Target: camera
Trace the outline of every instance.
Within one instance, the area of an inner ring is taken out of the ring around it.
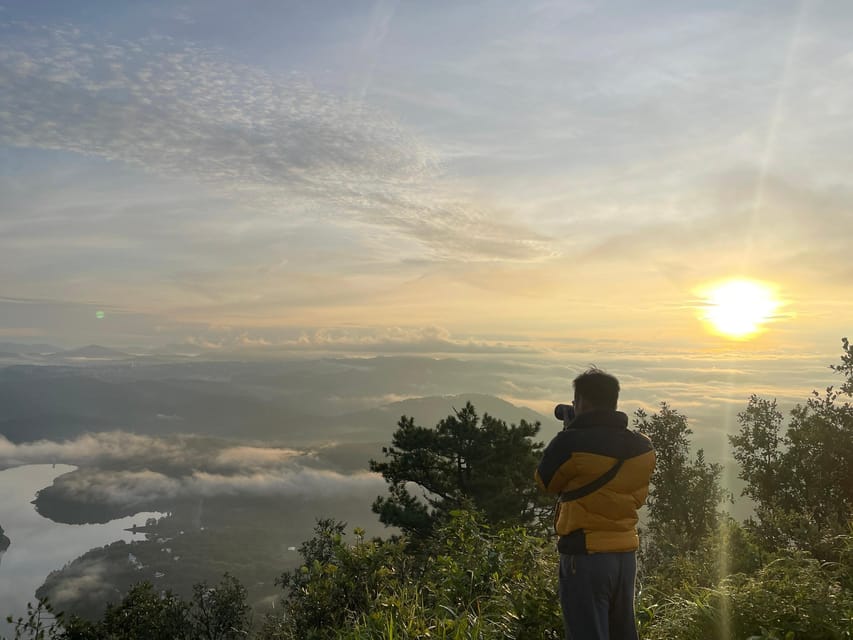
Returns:
[[[575,410],[573,404],[557,404],[554,410],[554,414],[556,418],[566,424],[572,421],[575,417]]]

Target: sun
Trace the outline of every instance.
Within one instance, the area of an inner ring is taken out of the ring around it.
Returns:
[[[732,279],[705,287],[700,292],[704,300],[700,316],[714,332],[729,338],[739,340],[748,339],[761,331],[764,325],[773,318],[780,304],[775,295],[774,288],[768,284],[746,279]]]

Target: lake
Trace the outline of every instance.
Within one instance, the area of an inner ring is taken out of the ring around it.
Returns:
[[[56,523],[39,515],[32,503],[37,491],[51,484],[54,478],[74,470],[75,466],[42,464],[21,466],[0,471],[0,523],[11,542],[7,552],[0,554],[0,637],[10,638],[14,636],[12,626],[5,621],[6,615],[21,616],[25,614],[28,601],[35,602],[35,592],[51,571],[59,569],[87,551],[119,540],[130,541],[144,539],[144,533],[134,534],[125,530],[134,524],[143,525],[148,517],[162,517],[159,513],[141,513],[102,524],[84,525],[72,525]]]

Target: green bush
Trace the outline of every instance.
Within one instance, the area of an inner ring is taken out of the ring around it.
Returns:
[[[519,527],[494,531],[476,515],[466,511],[454,511],[446,524],[414,553],[401,541],[364,541],[359,535],[351,546],[344,542],[342,524],[320,521],[315,540],[301,548],[305,563],[300,569],[283,575],[280,582],[287,590],[283,600],[284,614],[268,619],[261,636],[264,640],[297,638],[309,640],[379,638],[498,638],[539,639],[560,637],[561,621],[556,594],[556,554],[551,544]]]
[[[205,583],[195,584],[193,598],[187,601],[168,591],[161,592],[148,582],[142,582],[134,586],[120,603],[108,606],[102,618],[93,622],[74,616],[67,618],[61,613],[55,613],[46,600],[40,600],[36,606],[28,606],[28,616],[14,621],[15,640],[168,640],[236,640],[248,637],[251,623],[250,609],[246,602],[246,589],[234,578],[226,574],[219,584],[211,586]]]
[[[853,638],[853,591],[850,587],[851,563],[824,563],[803,552],[778,556],[752,573],[734,573],[723,578],[715,587],[702,587],[687,580],[669,592],[658,589],[641,593],[639,603],[642,637],[646,640],[718,640],[741,639],[792,640],[837,640]],[[846,536],[837,541],[850,554],[853,538]]]

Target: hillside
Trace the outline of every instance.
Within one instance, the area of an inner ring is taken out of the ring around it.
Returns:
[[[251,363],[174,363],[133,366],[125,361],[100,361],[88,366],[46,366],[18,365],[0,368],[0,433],[13,442],[65,438],[88,432],[123,430],[139,434],[158,435],[185,433],[304,446],[335,442],[359,443],[385,441],[402,415],[412,416],[421,424],[430,426],[470,400],[481,413],[489,413],[509,422],[543,422],[543,440],[558,427],[556,422],[531,410],[515,406],[491,394],[480,391],[452,395],[441,394],[440,379],[470,381],[464,365],[423,360],[439,373],[431,373],[426,366],[416,367],[409,377],[394,373],[410,360],[379,359],[360,363],[305,362],[270,365]],[[411,398],[352,411],[349,407],[382,402],[378,390],[392,378],[396,380],[390,391]],[[77,353],[104,353],[86,348]]]

